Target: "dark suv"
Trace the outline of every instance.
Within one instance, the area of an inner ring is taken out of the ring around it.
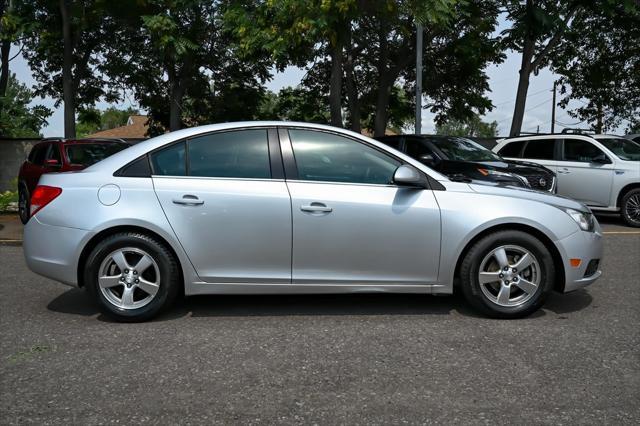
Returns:
[[[22,222],[26,224],[30,215],[30,198],[42,174],[81,170],[105,158],[130,146],[130,144],[120,139],[80,139],[76,140],[54,139],[46,139],[33,146],[26,161],[21,166],[18,177],[19,205],[19,214]]]
[[[487,181],[502,185],[522,187],[551,192],[555,192],[555,173],[543,166],[527,162],[507,160],[467,138],[450,136],[418,135],[395,135],[376,138],[380,141],[411,156],[431,168],[455,180],[468,180]]]

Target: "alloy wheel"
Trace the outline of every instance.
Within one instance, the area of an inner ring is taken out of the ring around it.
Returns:
[[[632,221],[640,223],[640,194],[634,194],[627,199],[625,206],[625,211],[628,218]]]
[[[98,274],[98,285],[102,294],[108,302],[119,308],[128,310],[140,308],[150,303],[158,292],[161,278],[159,268],[155,260],[146,251],[132,247],[125,247],[117,250],[109,254],[101,263]]]
[[[505,245],[496,248],[486,255],[480,265],[478,276],[481,290],[487,299],[500,306],[507,307],[512,307],[520,305],[531,299],[538,289],[541,281],[541,269],[538,261],[532,253],[525,248],[515,245]]]

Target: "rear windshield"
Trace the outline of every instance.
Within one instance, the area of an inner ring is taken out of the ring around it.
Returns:
[[[104,159],[128,147],[129,145],[122,143],[84,143],[80,144],[74,144],[65,146],[65,151],[70,164],[81,165],[87,167]]]
[[[624,138],[598,138],[597,141],[599,142],[621,159],[629,161],[640,161],[640,143]]]

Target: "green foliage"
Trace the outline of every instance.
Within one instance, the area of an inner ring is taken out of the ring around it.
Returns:
[[[280,90],[278,94],[271,92],[267,92],[260,107],[256,118],[263,120],[273,120],[296,121],[309,122],[323,124],[329,124],[330,116],[326,96],[315,92],[307,87],[301,85],[295,88],[291,87],[286,87]]]
[[[141,107],[148,111],[152,135],[186,126],[191,126],[219,121],[250,119],[256,114],[265,92],[263,84],[269,76],[269,63],[257,56],[241,56],[231,41],[231,36],[224,26],[223,19],[225,2],[214,2],[203,0],[154,0],[135,4],[132,11],[120,19],[119,37],[107,57],[107,73],[130,89]],[[128,57],[121,52],[136,52]]]
[[[9,183],[11,189],[4,192],[0,194],[0,212],[4,212],[9,210],[9,206],[13,203],[18,203],[18,192],[17,188],[18,182],[18,177],[14,177]]]
[[[95,108],[88,108],[80,110],[78,114],[78,119],[76,125],[77,137],[81,138],[100,131],[114,128],[126,125],[127,121],[130,116],[139,114],[138,110],[131,108],[121,110],[114,107],[110,107],[105,110],[101,111]]]
[[[100,98],[110,102],[117,100],[119,96],[118,89],[107,77],[104,72],[104,54],[114,40],[118,25],[110,15],[110,9],[118,6],[105,0],[68,0],[70,4],[70,16],[72,57],[71,82],[75,97],[75,103],[77,108],[90,107]],[[16,1],[13,12],[18,20],[29,24],[22,28],[23,55],[31,68],[33,77],[36,81],[35,94],[39,96],[49,96],[56,100],[56,107],[62,103],[63,93],[63,67],[64,51],[62,19],[60,9],[60,2],[51,0]]]
[[[466,120],[451,120],[440,124],[436,124],[436,134],[441,135],[456,136],[489,137],[497,137],[497,131],[498,123],[494,121],[490,123],[485,122],[478,116],[476,115],[471,118]]]
[[[29,106],[33,98],[33,92],[17,80],[15,74],[11,74],[9,77],[6,96],[0,98],[0,136],[9,137],[41,137],[40,132],[41,128],[47,124],[47,118],[52,114],[51,110],[41,105]]]
[[[579,106],[568,111],[571,117],[590,123],[594,131],[603,132],[616,128],[625,120],[629,120],[629,129],[640,120],[640,7],[632,2],[621,2],[613,10],[601,9],[591,11],[575,21],[570,32],[566,36],[566,41],[558,51],[553,70],[560,75],[560,92],[563,97],[559,105],[565,109],[571,100],[579,100]]]

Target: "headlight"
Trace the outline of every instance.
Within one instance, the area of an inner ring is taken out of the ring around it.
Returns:
[[[489,176],[502,177],[517,181],[521,183],[525,187],[530,187],[530,185],[526,178],[515,174],[504,172],[489,169],[481,168],[476,169],[484,176]]]
[[[595,228],[595,221],[592,213],[583,212],[567,208],[563,209],[570,217],[572,217],[581,229],[588,232],[593,232]]]

